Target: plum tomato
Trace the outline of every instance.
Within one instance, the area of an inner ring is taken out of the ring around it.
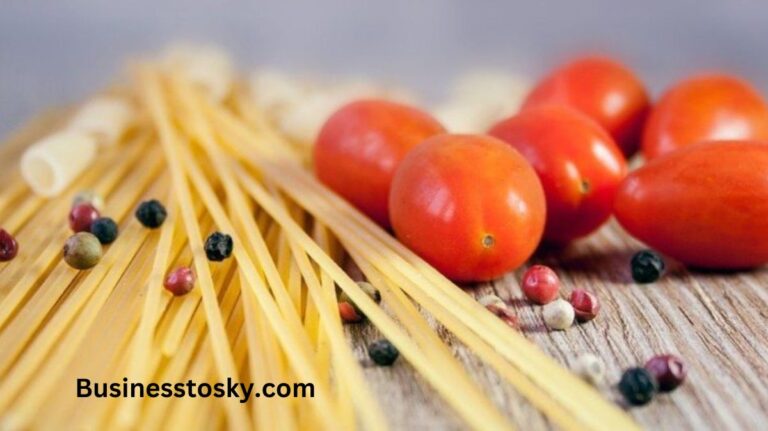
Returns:
[[[544,104],[563,104],[580,111],[596,121],[611,135],[626,157],[632,156],[639,148],[643,124],[649,109],[649,98],[643,83],[629,68],[609,58],[597,56],[587,56],[572,61],[555,70],[536,85],[524,102],[523,109]]]
[[[319,133],[314,150],[314,164],[317,177],[325,184],[385,228],[390,227],[387,203],[390,184],[396,167],[409,150],[427,138],[445,131],[442,125],[428,114],[416,108],[397,103],[381,100],[359,100],[343,106],[328,119]]]
[[[528,109],[495,125],[488,133],[503,140],[519,151],[531,164],[541,179],[547,202],[547,217],[544,238],[549,242],[563,244],[592,232],[605,222],[611,215],[616,190],[627,172],[626,161],[612,139],[596,122],[579,112],[561,105],[549,105]]]
[[[621,185],[615,203],[615,214],[619,222],[630,234],[661,252],[690,266],[711,269],[743,269],[755,267],[768,262],[768,157],[768,144],[757,141],[717,141],[696,144],[655,159],[631,173]]]
[[[397,238],[450,279],[461,282],[490,280],[518,267],[528,259],[540,242],[545,222],[545,200],[541,184],[530,164],[515,150],[498,139],[489,136],[444,134],[430,138],[409,153],[395,173],[389,199],[391,222]]]
[[[747,82],[736,77],[720,74],[718,75],[702,75],[689,78],[675,85],[664,94],[652,110],[646,123],[642,143],[642,154],[649,160],[688,145],[711,140],[768,140],[768,106],[759,93]]]

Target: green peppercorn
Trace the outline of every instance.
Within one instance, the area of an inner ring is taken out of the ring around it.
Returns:
[[[113,219],[106,217],[102,217],[95,220],[91,225],[90,230],[99,240],[103,244],[111,244],[118,237],[118,226]]]
[[[142,225],[148,228],[153,229],[160,227],[167,217],[167,212],[164,206],[158,201],[153,199],[148,201],[142,202],[137,209],[135,213],[136,217]]]
[[[637,406],[646,404],[651,401],[654,396],[658,391],[658,383],[653,375],[647,369],[640,367],[636,367],[625,370],[617,387],[629,404]]]
[[[631,269],[633,279],[638,283],[651,283],[657,281],[661,276],[665,269],[665,264],[662,258],[657,254],[650,250],[644,250],[635,254],[631,260]]]
[[[101,244],[96,236],[87,232],[79,232],[67,239],[63,249],[64,260],[73,268],[83,270],[92,268],[99,262],[102,256],[102,248]]]
[[[210,261],[222,261],[230,257],[233,250],[233,241],[230,235],[219,232],[215,232],[206,239],[204,247],[206,255]]]
[[[399,352],[395,346],[386,339],[381,339],[376,341],[375,341],[368,346],[368,354],[372,361],[378,365],[383,366],[390,366],[396,361],[399,356]]]

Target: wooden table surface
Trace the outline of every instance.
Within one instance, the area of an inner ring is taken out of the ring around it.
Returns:
[[[579,354],[591,352],[603,359],[607,369],[607,382],[600,388],[605,396],[620,402],[615,386],[624,368],[643,364],[653,354],[670,352],[680,355],[690,365],[687,382],[673,393],[660,395],[649,405],[629,410],[632,416],[646,429],[687,430],[763,429],[768,421],[768,329],[768,269],[726,274],[691,272],[673,264],[659,282],[647,285],[633,284],[629,272],[629,257],[643,246],[629,238],[613,221],[596,234],[564,250],[541,252],[532,261],[552,266],[560,275],[566,296],[572,288],[581,287],[595,292],[602,302],[601,314],[594,321],[575,326],[566,331],[548,332],[543,325],[540,307],[529,304],[523,299],[518,281],[524,268],[491,283],[470,287],[466,290],[477,297],[494,292],[514,307],[525,335],[562,364],[569,366]],[[391,367],[365,367],[366,376],[384,407],[393,429],[429,429],[442,430],[463,429],[464,425],[404,360]],[[501,409],[523,430],[551,429],[552,425],[519,395],[442,327],[432,321],[434,327],[446,340],[474,378]],[[380,336],[370,324],[347,325],[348,334],[361,361],[366,357],[364,345]],[[2,159],[18,156],[21,144],[0,148]]]
[[[522,269],[491,283],[467,288],[474,296],[495,293],[514,307],[525,335],[562,364],[569,366],[579,354],[590,352],[601,358],[606,366],[606,382],[600,389],[605,396],[621,402],[615,387],[624,368],[641,365],[655,353],[674,353],[684,358],[689,366],[687,382],[673,393],[660,395],[648,405],[628,410],[644,428],[658,430],[722,430],[763,429],[768,421],[768,311],[768,269],[729,274],[690,272],[672,263],[666,275],[655,284],[637,285],[631,280],[629,262],[633,253],[644,247],[628,237],[614,221],[594,235],[564,250],[539,253],[532,261],[552,266],[562,278],[564,296],[577,286],[595,292],[603,303],[600,315],[593,321],[575,326],[566,331],[550,332],[544,327],[540,307],[526,303],[519,286]],[[394,429],[462,429],[462,424],[407,364],[401,361],[394,371],[372,367],[366,369],[368,379],[375,387],[390,416]],[[440,326],[436,324],[437,329],[453,347],[455,353],[498,406],[523,430],[552,429],[552,425],[511,388]],[[363,344],[377,336],[375,328],[367,324],[348,328],[360,356],[364,356]]]

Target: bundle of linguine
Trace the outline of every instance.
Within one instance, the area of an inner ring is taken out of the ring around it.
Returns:
[[[8,145],[2,158],[4,188],[0,196],[0,226],[15,231],[22,247],[16,260],[0,266],[0,429],[266,429],[384,430],[390,426],[378,398],[364,380],[363,366],[346,338],[337,307],[337,291],[343,291],[470,429],[514,429],[513,419],[504,415],[470,376],[427,320],[433,317],[561,429],[636,429],[630,417],[561,366],[339,197],[318,182],[306,164],[308,147],[296,144],[275,128],[267,113],[241,90],[220,91],[220,85],[198,85],[210,76],[219,80],[223,73],[191,68],[179,61],[168,64],[146,63],[136,68],[132,85],[112,94],[134,109],[132,125],[123,123],[115,145],[98,145],[89,167],[68,176],[65,190],[50,201],[30,193],[16,169],[23,144]],[[76,380],[83,377],[102,382],[226,382],[312,382],[315,397],[299,398],[207,399],[147,397],[76,398]],[[61,244],[67,236],[65,221],[72,193],[89,188],[106,197],[108,212],[120,223],[121,235],[95,268],[77,273],[61,259]],[[168,209],[168,220],[157,230],[144,229],[131,215],[140,201],[151,198],[161,200]],[[185,297],[173,297],[163,289],[163,279],[172,267],[190,265],[197,276],[196,288]],[[207,261],[202,240],[211,231],[227,232],[234,239],[233,257],[219,264]],[[352,264],[381,292],[382,304],[375,303],[345,270]],[[24,143],[68,125],[59,115],[18,140]],[[49,176],[78,151],[70,147],[61,160],[50,160]],[[36,177],[43,168],[33,166],[25,177]]]

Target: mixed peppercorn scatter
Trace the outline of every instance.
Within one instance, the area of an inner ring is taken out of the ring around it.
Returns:
[[[90,232],[97,237],[102,244],[110,244],[115,241],[118,235],[118,227],[116,223],[113,219],[106,217],[100,217],[91,224]]]
[[[534,265],[527,270],[523,276],[521,285],[523,292],[528,299],[533,302],[541,305],[546,304],[556,299],[559,293],[560,283],[558,276],[551,268],[543,265]]]
[[[649,371],[644,368],[638,367],[628,369],[624,372],[618,385],[618,388],[626,401],[631,405],[639,406],[646,404],[652,400],[658,390],[658,383],[653,375]]]
[[[193,289],[196,278],[191,268],[187,267],[180,267],[169,273],[164,281],[164,287],[175,296],[182,296],[188,293]]]
[[[575,316],[574,309],[570,303],[562,299],[557,299],[543,307],[542,313],[545,324],[551,329],[558,330],[564,330],[572,326]]]
[[[368,346],[368,354],[372,361],[378,365],[383,366],[390,366],[396,361],[399,356],[399,352],[395,346],[392,343],[385,339],[382,339],[375,341]]]
[[[211,261],[220,262],[230,257],[233,250],[233,241],[230,235],[219,232],[214,232],[206,239],[204,247],[207,258]]]
[[[600,303],[597,297],[592,293],[583,289],[577,288],[572,291],[570,298],[570,302],[573,307],[577,321],[582,322],[590,321],[596,317],[600,310]]]
[[[96,220],[100,217],[99,211],[89,203],[81,203],[72,208],[69,215],[69,225],[73,232],[77,233],[80,232],[89,232],[92,224]]]
[[[574,363],[573,368],[574,372],[588,382],[594,385],[598,385],[603,382],[605,373],[605,365],[596,355],[588,353],[579,356]]]
[[[158,201],[153,199],[148,201],[142,202],[138,207],[135,213],[135,216],[142,225],[148,228],[153,229],[160,227],[164,222],[167,216],[167,212],[164,206]]]
[[[650,374],[654,376],[661,391],[668,392],[673,390],[683,383],[687,375],[687,366],[683,360],[675,355],[667,354],[655,356],[648,360],[644,367]]]
[[[94,191],[88,190],[84,190],[75,195],[72,202],[72,207],[82,204],[89,204],[95,208],[99,211],[104,211],[104,201],[102,197]]]
[[[658,280],[665,270],[665,264],[663,259],[655,252],[648,250],[644,250],[635,254],[631,260],[631,266],[632,278],[638,283],[652,283]]]
[[[102,256],[102,247],[97,237],[88,232],[78,232],[67,239],[63,249],[64,260],[73,268],[81,270],[89,269],[95,266],[100,260]]]
[[[10,233],[3,229],[0,229],[0,262],[6,262],[11,260],[15,258],[18,252],[18,243],[14,237]]]

